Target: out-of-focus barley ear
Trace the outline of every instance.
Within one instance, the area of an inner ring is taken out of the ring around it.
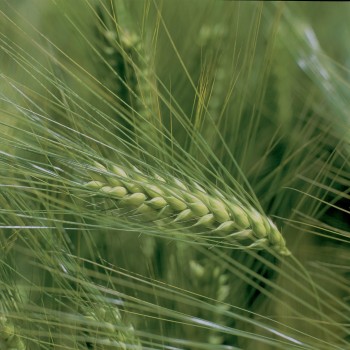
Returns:
[[[168,282],[173,284],[173,281],[179,273],[179,267],[185,264],[186,268],[186,277],[183,281],[182,288],[198,295],[202,298],[207,299],[212,308],[209,309],[193,308],[192,315],[210,321],[210,325],[228,325],[228,320],[225,316],[225,312],[229,310],[230,280],[228,275],[222,266],[218,266],[210,259],[201,257],[188,247],[179,243],[172,255],[168,268]],[[196,339],[204,344],[217,345],[223,345],[225,340],[225,334],[221,332],[220,327],[208,327],[208,331],[204,332],[196,327],[190,327],[184,324],[182,332],[190,339]],[[188,312],[191,307],[186,305],[182,311]]]
[[[128,100],[125,101],[130,104],[130,111],[133,119],[132,123],[135,141],[147,152],[153,154],[157,154],[157,150],[161,145],[162,124],[160,119],[160,115],[158,99],[157,82],[154,60],[154,54],[155,48],[137,27],[134,14],[127,9],[127,3],[123,0],[117,0],[113,2],[113,10],[116,15],[116,24],[117,36],[124,60],[124,79],[129,91]]]
[[[293,86],[295,82],[294,78],[296,73],[295,64],[290,55],[280,33],[277,35],[274,49],[275,53],[273,58],[275,63],[272,65],[273,71],[273,75],[275,79],[276,100],[278,112],[277,114],[280,120],[280,125],[285,131],[290,132],[291,128],[291,123],[293,119]],[[280,28],[281,31],[284,28]]]
[[[229,57],[226,52],[222,50],[228,44],[224,41],[227,40],[227,29],[224,24],[215,24],[210,26],[206,25],[201,28],[199,35],[199,42],[204,50],[212,50],[209,54],[214,62],[213,63],[214,68],[213,71],[213,83],[207,108],[208,108],[208,113],[214,118],[212,122],[217,122],[223,110],[226,94],[227,96],[228,86],[230,81],[230,77],[226,71],[229,66]]]
[[[228,38],[226,25],[221,23],[219,24],[206,24],[202,26],[199,32],[198,43],[204,55],[205,62],[208,67],[208,73],[209,85],[207,95],[207,100],[205,116],[201,128],[203,137],[210,148],[215,149],[218,138],[213,136],[214,125],[218,126],[225,111],[230,93],[232,77],[228,72],[230,65],[230,55],[226,48],[230,45],[227,42]]]
[[[132,345],[132,349],[139,350],[143,348],[135,336],[133,327],[131,325],[127,326],[123,323],[121,314],[116,307],[107,306],[105,307],[99,307],[86,313],[81,320],[81,326],[84,331],[86,342],[89,346],[93,346],[93,349],[97,350],[118,349],[127,349]]]
[[[0,349],[5,350],[26,350],[26,347],[24,342],[20,335],[19,330],[15,328],[15,327],[7,317],[3,315],[0,315]]]
[[[154,48],[147,38],[143,37],[132,12],[124,0],[116,0],[110,3],[98,3],[96,10],[99,18],[98,27],[98,34],[103,44],[102,53],[108,66],[103,75],[104,85],[113,92],[120,103],[121,110],[126,112],[126,118],[120,118],[116,116],[119,124],[124,126],[123,130],[124,134],[119,136],[131,138],[147,152],[155,155],[161,139],[161,125],[158,101],[157,82],[154,61]]]

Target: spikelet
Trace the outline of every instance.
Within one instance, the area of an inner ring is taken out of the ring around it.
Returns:
[[[198,184],[186,185],[173,177],[169,177],[166,181],[163,179],[159,180],[155,175],[151,176],[138,171],[129,171],[119,165],[112,166],[110,171],[98,163],[97,167],[99,174],[95,174],[99,181],[93,180],[85,184],[86,188],[90,189],[96,193],[115,199],[119,206],[132,208],[146,215],[155,214],[151,217],[170,219],[173,224],[180,225],[184,222],[193,222],[193,226],[221,234],[229,239],[236,241],[250,241],[248,248],[262,249],[268,247],[272,249],[281,255],[290,255],[283,237],[271,220],[254,209],[243,204],[236,197],[226,197],[217,189],[215,195],[209,194]],[[100,182],[101,176],[105,179]],[[119,184],[113,187],[113,183]]]

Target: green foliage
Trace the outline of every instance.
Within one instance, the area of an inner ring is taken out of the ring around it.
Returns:
[[[258,2],[82,0],[7,0],[0,2],[0,349],[321,349],[348,349],[350,345],[349,222],[350,177],[349,52],[347,20],[350,14],[350,5],[271,2]],[[263,249],[227,239],[240,235],[246,229],[254,231]],[[268,248],[265,236],[271,241],[280,231],[292,256],[281,256],[284,246]],[[227,207],[232,202],[248,215],[244,226]],[[230,225],[230,232],[216,230],[222,224]],[[205,221],[196,226],[193,219]]]

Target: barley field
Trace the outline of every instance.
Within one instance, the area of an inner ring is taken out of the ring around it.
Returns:
[[[350,349],[350,46],[350,4],[339,2],[264,2],[189,0],[0,0],[0,350],[237,350],[299,349],[312,350]]]

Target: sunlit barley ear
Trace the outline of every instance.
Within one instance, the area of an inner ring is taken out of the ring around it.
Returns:
[[[247,207],[234,197],[227,197],[218,191],[212,194],[205,191],[201,185],[186,184],[174,177],[169,176],[167,180],[159,181],[155,174],[149,175],[139,172],[135,173],[120,165],[113,165],[109,170],[99,163],[94,163],[99,171],[95,176],[100,180],[93,180],[86,183],[85,187],[104,197],[115,200],[117,207],[134,209],[136,213],[144,213],[155,220],[160,219],[167,219],[168,223],[178,226],[192,227],[199,227],[204,230],[220,235],[233,242],[247,242],[241,247],[260,249],[270,249],[281,255],[288,256],[290,253],[281,234],[271,220],[260,213],[252,207]],[[126,213],[132,213],[129,209]]]

